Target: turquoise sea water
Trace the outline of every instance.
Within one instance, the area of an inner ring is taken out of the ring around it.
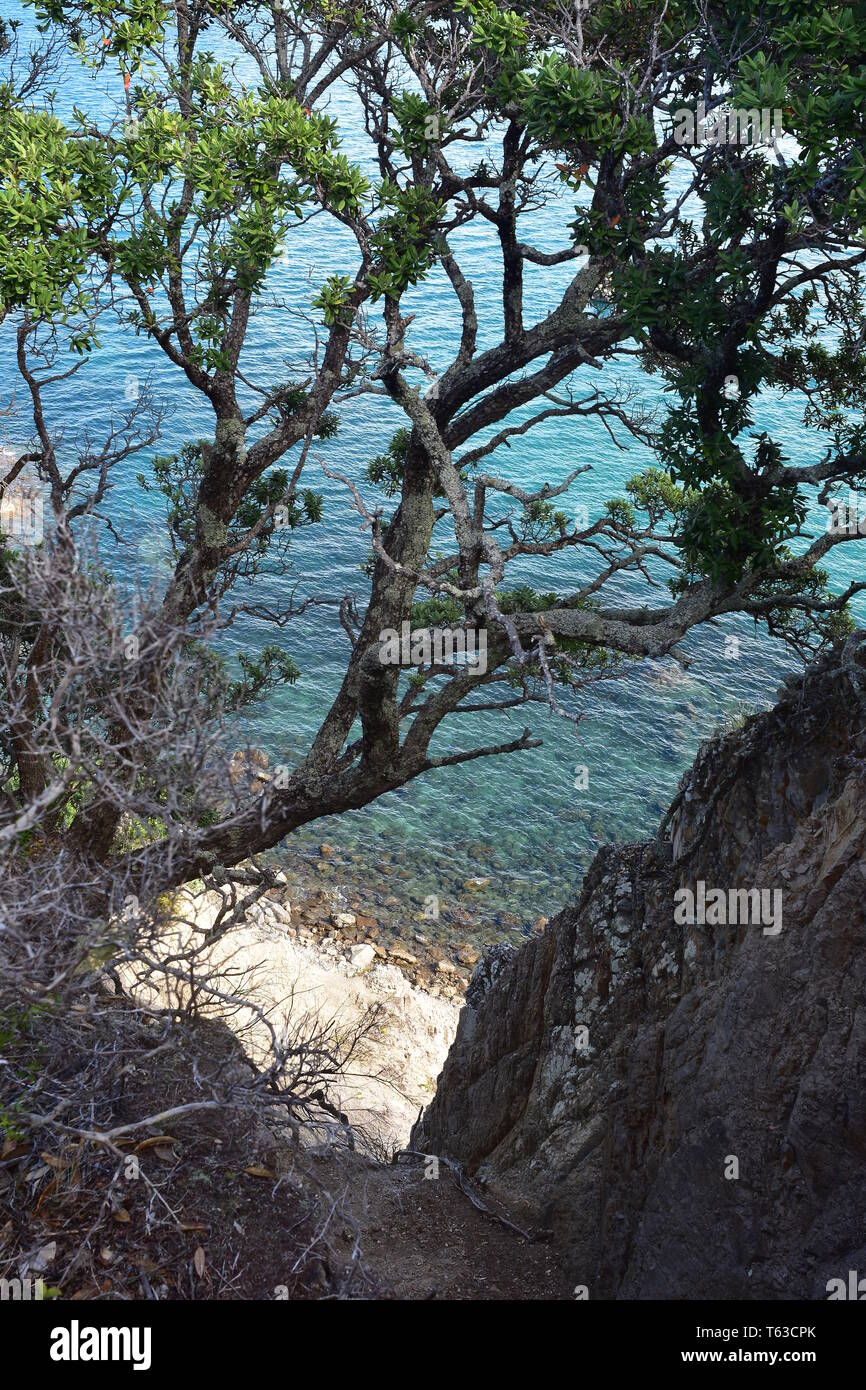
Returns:
[[[651,835],[702,738],[738,711],[767,704],[794,660],[750,622],[731,620],[690,637],[683,645],[694,663],[685,675],[674,662],[642,663],[591,697],[579,729],[535,706],[495,719],[460,720],[439,734],[438,750],[517,736],[528,723],[544,746],[519,755],[440,770],[365,809],[308,827],[279,852],[290,867],[318,859],[319,842],[328,841],[339,851],[321,878],[376,906],[391,896],[396,914],[418,912],[428,895],[439,896],[444,922],[479,917],[489,935],[501,935],[573,898],[599,844]],[[148,379],[170,410],[157,453],[167,453],[189,439],[213,434],[209,410],[177,369],[123,326],[107,319],[100,346],[83,372],[53,396],[53,421],[63,426],[68,447],[82,430],[103,426],[121,406],[129,378]],[[270,381],[305,376],[310,328],[299,317],[327,275],[354,263],[348,233],[320,218],[289,237],[287,261],[274,267],[267,286],[277,302],[262,307],[251,329],[244,370],[251,379]],[[314,608],[278,636],[303,675],[248,721],[241,737],[267,750],[272,763],[291,764],[302,757],[342,677],[349,647],[333,608]],[[560,480],[578,465],[593,465],[571,494],[572,504],[587,506],[591,519],[652,456],[632,440],[620,452],[600,423],[585,420],[542,425],[495,457],[496,471],[529,487]],[[304,480],[325,497],[325,523],[297,535],[290,578],[261,580],[254,597],[262,602],[297,585],[297,596],[355,594],[363,605],[368,542],[347,492],[311,463]],[[388,403],[368,395],[342,406],[339,436],[315,450],[330,466],[349,474],[371,501],[378,500],[362,481],[365,467],[403,420]],[[155,577],[168,566],[160,500],[144,494],[135,477],[148,466],[141,455],[117,475],[108,511],[119,530],[139,536],[144,563]],[[409,296],[408,309],[417,313],[410,344],[441,371],[459,336],[454,297],[439,270]],[[484,228],[470,228],[454,241],[475,286],[483,344],[496,340],[501,324],[498,253]],[[762,404],[755,427],[772,432],[794,462],[813,461],[822,443],[808,437],[790,402],[769,396]],[[57,91],[60,115],[76,104],[107,114],[115,108],[121,78],[95,77],[70,63]],[[513,573],[538,588],[569,591],[585,573],[571,555]],[[571,207],[555,197],[526,228],[536,244],[550,249],[566,244]],[[567,268],[529,272],[527,320],[547,313],[570,274]],[[591,376],[590,385],[625,383],[649,406],[660,404],[659,385],[628,361]],[[369,156],[350,92],[341,90],[329,103],[341,120],[347,154],[366,164]],[[226,639],[226,652],[254,648],[274,636],[262,625],[244,618]],[[6,396],[14,365],[9,327],[0,329],[0,376]],[[26,440],[26,416],[5,421],[6,441],[19,446]],[[840,586],[852,577],[857,557],[848,557],[832,571]],[[725,658],[725,636],[740,637],[739,659]],[[576,767],[588,768],[588,789],[575,790]],[[469,877],[488,881],[473,893],[462,886]],[[815,506],[815,530],[824,528],[826,512]],[[664,591],[645,592],[645,602],[660,602]]]

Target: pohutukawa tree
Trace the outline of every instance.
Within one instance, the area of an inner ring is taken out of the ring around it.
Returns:
[[[858,532],[807,524],[807,508],[866,480],[863,265],[866,260],[866,6],[783,0],[763,4],[628,0],[502,5],[493,0],[342,3],[283,0],[35,0],[44,46],[27,54],[7,24],[0,118],[0,305],[17,354],[14,480],[23,468],[42,481],[49,514],[42,548],[4,552],[1,644],[4,691],[0,826],[6,857],[0,911],[19,926],[19,965],[58,903],[49,890],[64,880],[63,920],[28,989],[56,991],[93,948],[83,924],[98,917],[115,942],[125,899],[145,903],[196,874],[231,887],[249,880],[234,867],[318,817],[362,806],[437,766],[526,749],[534,735],[449,754],[431,753],[432,736],[457,713],[538,704],[576,718],[593,685],[631,660],[674,653],[690,631],[727,614],[749,614],[804,654],[851,631],[847,605],[864,583],[834,593],[821,564]],[[350,640],[343,683],[308,751],[281,786],[232,791],[220,763],[220,727],[296,673],[288,640],[292,608],[271,612],[275,640],[228,675],[218,662],[219,640],[235,614],[255,609],[256,573],[285,561],[293,530],[321,523],[317,442],[338,432],[341,409],[364,392],[392,402],[395,432],[372,449],[366,478],[331,463],[373,537],[368,592],[334,614]],[[59,376],[86,376],[103,321],[118,313],[157,361],[166,359],[213,411],[210,435],[152,463],[147,485],[162,491],[177,564],[131,626],[99,537],[104,501],[119,473],[154,455],[163,402],[147,391],[84,449],[66,443],[51,393]],[[353,248],[315,290],[305,378],[282,382],[249,365],[250,327],[281,256],[303,268],[312,217],[340,223]],[[657,455],[594,520],[575,516],[568,493],[584,469],[582,430],[588,421]],[[407,624],[484,630],[488,661],[403,668],[381,661],[381,634]],[[87,109],[60,120],[50,95],[60,57],[91,64],[125,92],[115,119]],[[682,139],[682,112],[715,114],[724,109],[783,113],[775,141]],[[429,276],[456,328],[453,357],[432,361],[405,297]],[[556,419],[563,463],[540,488],[514,479],[521,438]],[[812,458],[790,461],[767,420],[768,394],[783,393],[811,431]],[[634,387],[612,387],[617,363],[637,364],[669,388],[665,411],[647,409]],[[346,155],[332,97],[349,90],[369,155],[362,169]],[[502,284],[497,323],[480,323],[475,284],[493,264]],[[559,245],[537,247],[528,228],[545,204],[561,218]],[[551,311],[535,321],[524,290],[548,276]],[[568,556],[572,581],[550,592],[545,566]],[[533,586],[511,580],[515,561],[538,574]]]

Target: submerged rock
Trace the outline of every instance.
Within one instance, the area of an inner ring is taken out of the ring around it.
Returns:
[[[490,886],[490,879],[485,877],[474,877],[466,880],[463,884],[463,888],[467,891],[472,892],[480,892]]]

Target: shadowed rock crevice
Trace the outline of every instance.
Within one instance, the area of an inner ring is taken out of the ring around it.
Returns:
[[[484,961],[476,973],[435,1098],[413,1132],[413,1145],[457,1159],[504,1198],[528,1206],[550,1228],[572,1278],[595,1298],[825,1298],[827,1281],[866,1268],[866,658],[862,633],[784,690],[778,706],[702,746],[655,841],[600,851],[577,903],[554,918],[543,937]],[[781,892],[782,928],[776,935],[761,921],[678,924],[674,893],[702,882],[710,889]]]

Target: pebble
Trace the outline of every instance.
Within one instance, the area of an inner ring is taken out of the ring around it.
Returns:
[[[388,949],[388,953],[389,957],[399,962],[412,965],[417,965],[418,961],[417,957],[400,945],[396,944]]]
[[[480,958],[480,951],[470,943],[464,942],[457,947],[456,954],[457,960],[462,964],[469,967],[474,966]]]

